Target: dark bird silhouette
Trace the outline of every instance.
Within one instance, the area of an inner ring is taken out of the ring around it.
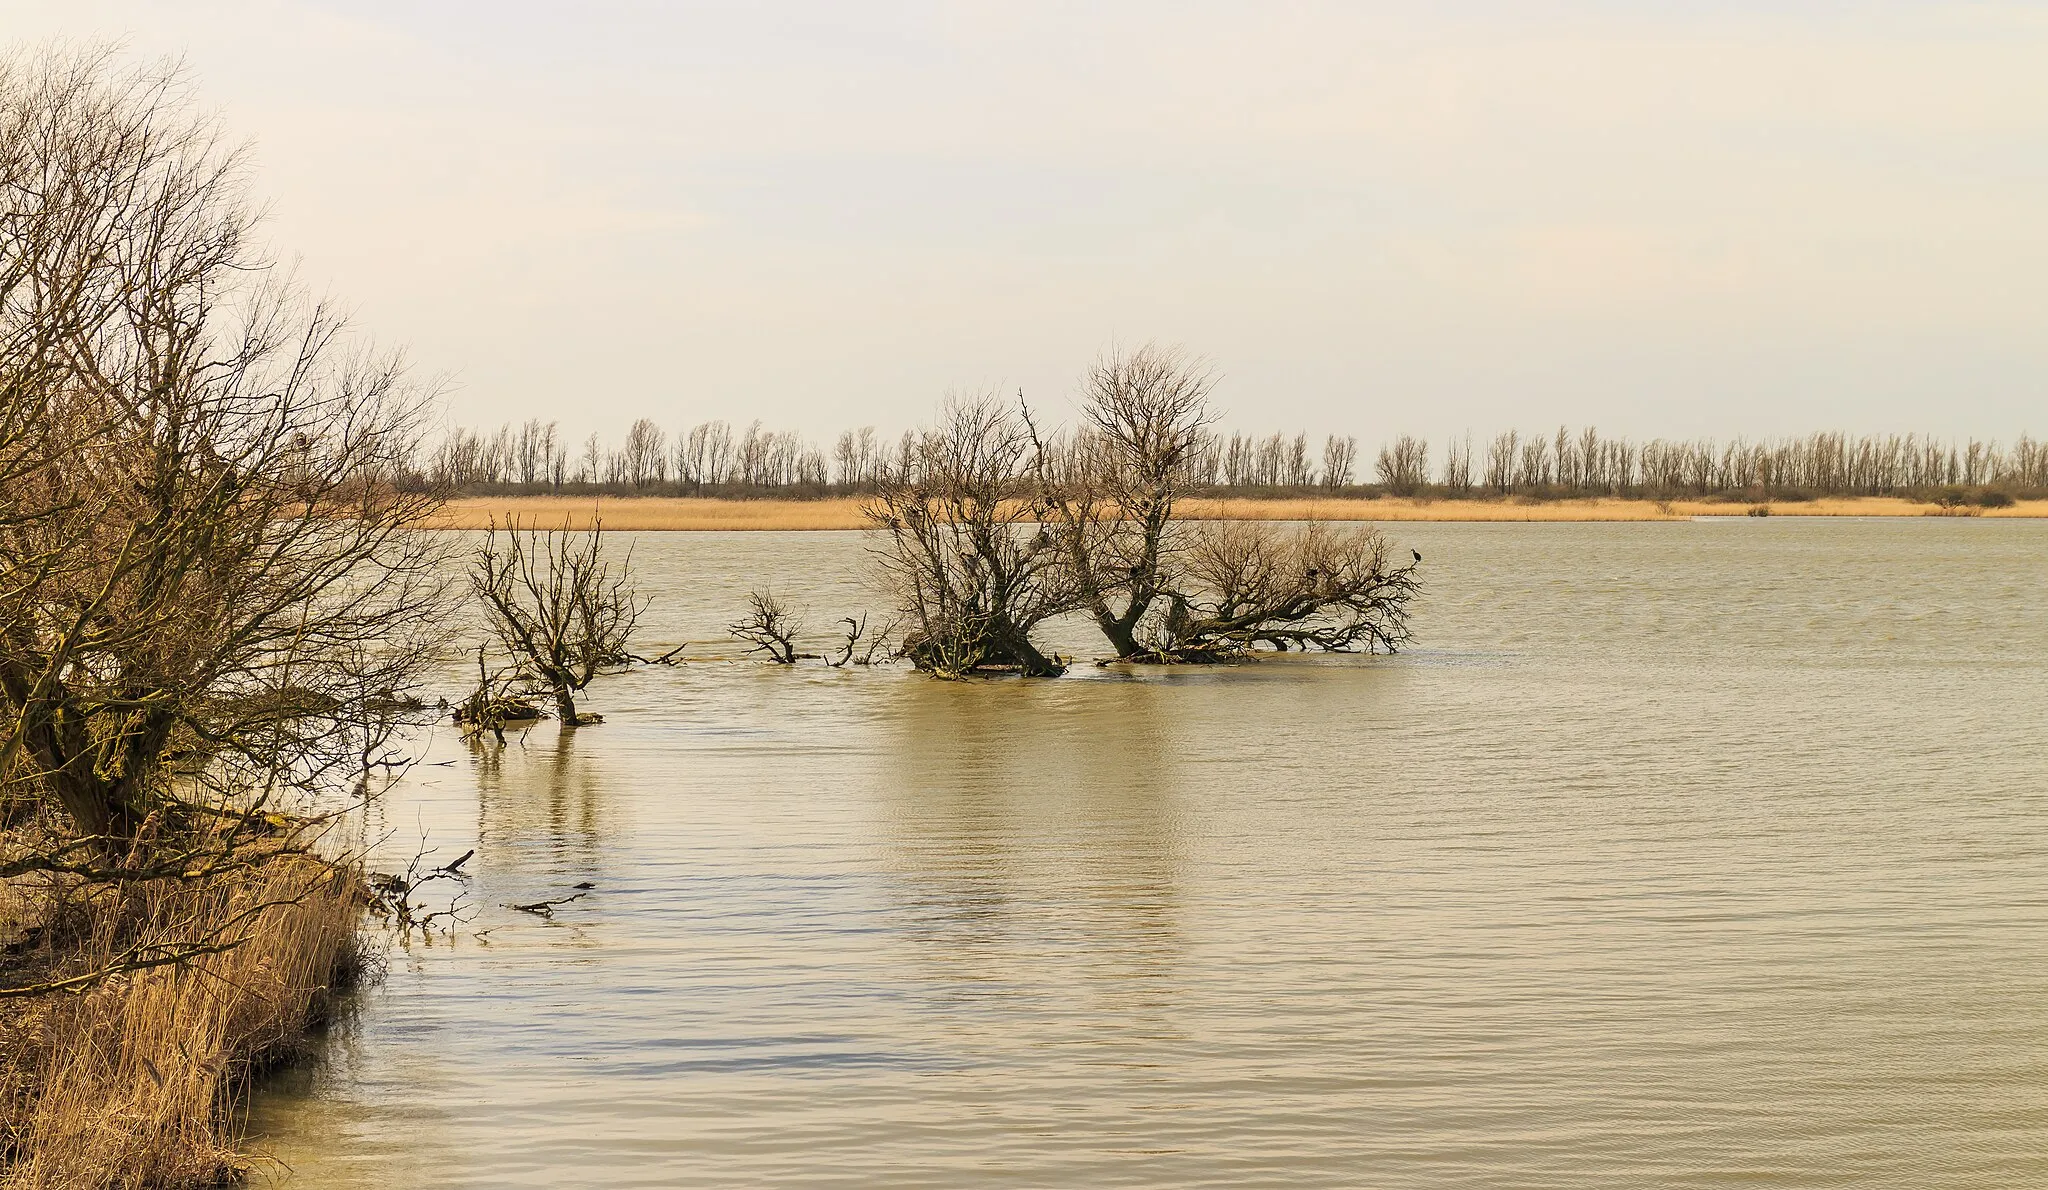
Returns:
[[[1419,564],[1423,561],[1423,557],[1418,550],[1411,549],[1411,553],[1413,556],[1415,562]]]

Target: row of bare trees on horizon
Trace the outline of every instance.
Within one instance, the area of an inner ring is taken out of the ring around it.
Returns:
[[[1909,434],[1869,435],[1823,432],[1800,437],[1635,441],[1585,428],[1560,427],[1553,433],[1504,432],[1478,442],[1468,433],[1436,449],[1423,437],[1400,435],[1379,450],[1366,478],[1356,437],[1327,435],[1318,448],[1308,435],[1203,432],[1188,461],[1189,484],[1194,490],[1237,493],[1320,492],[1483,498],[1519,495],[1585,497],[1922,495],[1944,488],[1998,488],[2017,494],[2048,491],[2048,445],[2023,434],[2010,444]],[[612,493],[809,497],[874,492],[887,477],[913,465],[919,438],[914,430],[890,440],[870,425],[840,432],[828,453],[798,432],[709,420],[670,435],[650,418],[636,420],[616,447],[593,433],[572,451],[557,422],[534,419],[488,431],[456,427],[405,468],[406,484],[473,494],[531,494],[598,490]],[[1076,449],[1072,435],[1055,435],[1054,451]]]

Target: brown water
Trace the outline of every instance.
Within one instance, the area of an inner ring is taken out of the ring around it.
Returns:
[[[424,829],[447,858],[474,844],[478,918],[454,941],[400,951],[320,1066],[263,1098],[254,1123],[302,1187],[937,1186],[2023,1187],[2048,1182],[2048,523],[1771,520],[1692,524],[1400,526],[1429,559],[1419,648],[1398,658],[1285,660],[1224,670],[1082,671],[1061,681],[936,684],[908,674],[707,663],[610,679],[591,700],[611,721],[568,740],[547,724],[498,755],[447,738],[379,811],[406,855]],[[649,641],[713,636],[752,585],[770,583],[824,624],[861,600],[855,534],[645,536],[637,556],[657,594]],[[586,879],[598,888],[545,922],[501,906],[553,896]]]

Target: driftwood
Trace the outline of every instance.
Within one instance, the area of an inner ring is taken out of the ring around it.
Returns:
[[[567,897],[521,904],[507,904],[506,907],[518,911],[551,918],[555,908],[565,905],[582,898],[587,894],[583,892],[577,892]]]

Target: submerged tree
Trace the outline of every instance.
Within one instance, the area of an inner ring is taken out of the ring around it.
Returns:
[[[1097,362],[1088,375],[1082,409],[1083,423],[1064,470],[1050,467],[1050,445],[1033,432],[1038,501],[1079,600],[1119,657],[1136,657],[1151,648],[1139,635],[1173,577],[1172,558],[1181,550],[1184,527],[1174,515],[1213,418],[1206,402],[1215,380],[1204,366],[1175,351],[1148,345],[1128,353],[1111,352]]]
[[[1032,634],[1046,619],[1078,606],[1070,575],[1048,535],[1040,530],[1031,474],[1032,434],[1020,416],[992,394],[949,401],[934,428],[906,441],[906,458],[880,481],[864,512],[881,537],[877,561],[896,599],[903,623],[900,652],[922,670],[948,678],[991,671],[1046,677],[1064,672],[1065,662],[1040,650]]]
[[[1149,345],[1130,351],[1108,353],[1090,371],[1083,399],[1083,425],[1063,467],[1052,466],[1053,449],[1034,432],[1037,501],[1075,593],[1120,659],[1146,661],[1215,661],[1243,655],[1257,648],[1394,649],[1409,638],[1406,607],[1416,592],[1415,563],[1396,564],[1382,535],[1369,528],[1339,530],[1313,524],[1303,531],[1268,524],[1191,525],[1179,515],[1178,503],[1189,486],[1214,415],[1207,400],[1215,382],[1207,367],[1176,350]]]
[[[1181,555],[1178,579],[1166,594],[1148,659],[1195,662],[1231,660],[1263,646],[1277,650],[1394,651],[1411,639],[1406,605],[1419,591],[1417,560],[1396,565],[1384,535],[1367,526],[1339,527],[1316,521],[1297,528],[1242,522],[1210,522],[1197,527]]]
[[[604,556],[604,534],[600,523],[587,532],[523,528],[514,522],[502,532],[493,526],[474,556],[469,583],[500,646],[516,659],[523,673],[551,693],[562,725],[572,727],[600,722],[600,717],[578,713],[574,697],[604,671],[630,662],[629,644],[645,602],[631,586],[630,556],[615,565]]]
[[[770,661],[777,664],[792,665],[801,659],[816,659],[816,655],[798,653],[795,639],[805,630],[802,617],[790,611],[771,593],[757,591],[749,594],[749,612],[743,619],[729,626],[730,632],[750,645],[749,652],[764,652]]]

